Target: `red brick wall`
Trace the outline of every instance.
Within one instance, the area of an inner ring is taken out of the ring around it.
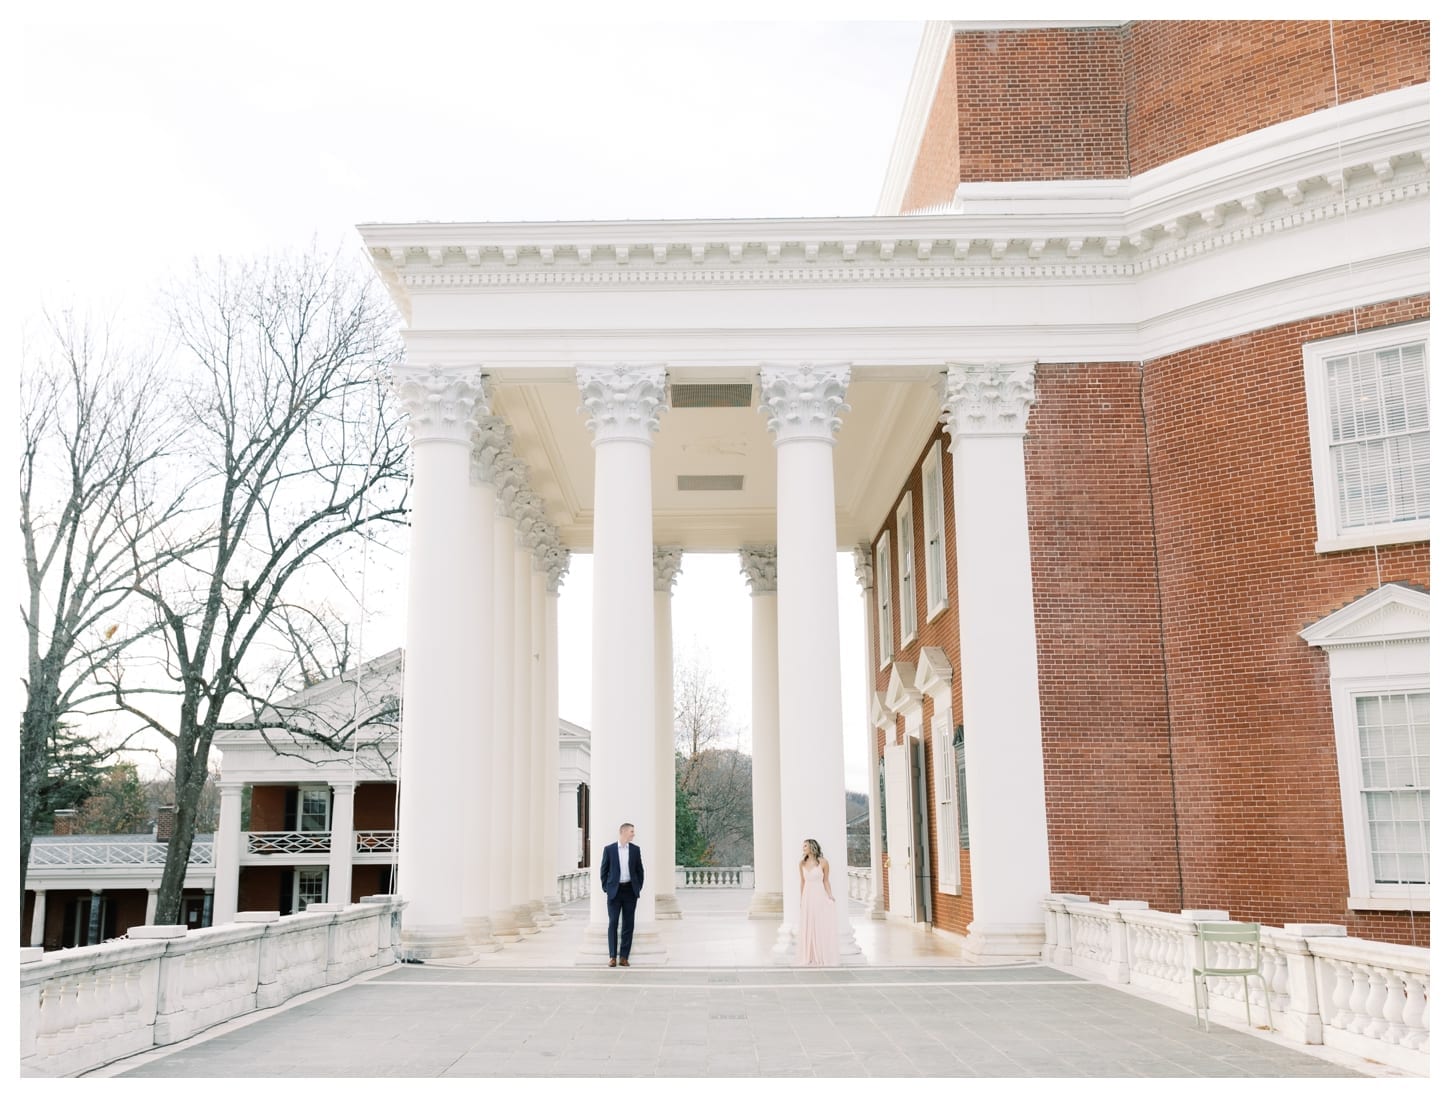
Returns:
[[[395,803],[395,783],[373,783],[362,783],[357,786],[354,801],[354,830],[396,830]]]
[[[918,663],[923,647],[940,647],[954,670],[960,665],[960,635],[954,601],[933,620],[927,621],[925,518],[920,464],[935,443],[941,442],[946,564],[949,592],[954,591],[956,560],[952,459],[948,449],[949,438],[939,426],[917,457],[911,473],[872,540],[872,549],[887,529],[891,534],[893,614],[893,646],[899,644],[901,618],[900,611],[896,511],[908,491],[912,497],[917,632],[915,640],[897,649],[892,661]],[[960,851],[962,895],[941,893],[935,853],[939,826],[934,795],[936,761],[930,731],[935,708],[930,697],[923,697],[922,738],[925,745],[928,832],[930,837],[933,925],[964,935],[971,920],[970,872],[968,851]],[[954,673],[952,687],[953,726],[961,721],[962,701],[960,677]],[[873,661],[878,659],[877,619],[873,609],[868,640]],[[892,669],[891,665],[877,672],[875,690],[886,691]],[[893,742],[901,742],[905,720],[898,720]],[[885,746],[883,737],[878,742],[878,750]],[[955,819],[944,822],[955,829]],[[882,583],[879,574],[873,582]]]
[[[278,910],[284,875],[290,875],[293,867],[263,866],[242,866],[239,873],[237,911],[271,911]]]
[[[249,830],[254,832],[281,831],[285,826],[286,791],[288,787],[279,785],[257,785],[252,787],[251,808]],[[271,910],[270,906],[264,910]]]
[[[958,32],[953,47],[960,181],[996,181],[1116,178],[1141,172],[1240,135],[1335,105],[1429,80],[1429,25],[1427,21],[1350,21],[1333,23],[1333,51],[1328,21],[1149,21],[1113,28],[1053,28]],[[942,121],[933,107],[904,209],[937,201],[948,190],[939,176]]]
[[[1338,21],[1332,25],[1327,21],[1224,21],[1138,21],[1127,26],[1123,47],[1127,100],[1127,135],[1131,172],[1136,174],[1236,136],[1336,105],[1336,68],[1340,103],[1429,80],[1429,21]]]
[[[949,48],[912,171],[903,199],[900,212],[908,212],[948,202],[953,198],[959,178],[960,166],[958,144],[956,67],[953,50]]]
[[[1352,935],[1428,944],[1428,919],[1398,914],[1356,914],[1345,910],[1348,886],[1326,656],[1297,637],[1302,628],[1389,580],[1429,585],[1428,543],[1318,555],[1301,351],[1304,342],[1350,333],[1356,318],[1345,312],[1261,331],[1146,363],[1145,406],[1152,465],[1187,907],[1227,907],[1235,917],[1270,922],[1346,922]],[[1359,309],[1360,330],[1427,317],[1426,297]]]
[[[1037,397],[1024,446],[1029,512],[1052,889],[1089,895],[1093,900],[1142,899],[1161,911],[1180,909],[1151,505],[1137,363],[1084,365],[1040,365],[1036,372]]]

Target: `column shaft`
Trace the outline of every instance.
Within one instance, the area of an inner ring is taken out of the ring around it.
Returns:
[[[46,918],[46,906],[47,900],[46,889],[34,889],[34,901],[29,941],[29,945],[43,947]],[[154,917],[154,904],[148,904],[148,926]]]
[[[537,930],[536,912],[531,873],[532,843],[538,838],[534,828],[535,797],[533,779],[535,739],[533,719],[532,644],[532,556],[530,546],[516,537],[514,561],[514,704],[511,730],[514,740],[513,778],[516,791],[515,814],[510,843],[510,902],[514,906],[521,927]]]
[[[564,862],[560,857],[561,839],[560,754],[558,696],[558,598],[551,573],[546,582],[543,619],[544,688],[545,768],[546,789],[550,792],[542,845],[548,856],[546,882],[552,911],[562,918],[563,914],[558,909],[558,877],[563,870]],[[569,845],[572,851],[573,795],[569,800],[570,817]]]
[[[776,553],[774,546],[745,549],[741,554],[743,569],[751,584],[752,638],[752,783],[755,885],[748,918],[780,921],[783,910],[782,860],[779,659]]]
[[[221,782],[219,786],[220,799],[218,825],[214,843],[215,877],[214,917],[217,925],[233,922],[237,912],[241,841],[241,804],[242,782]]]
[[[355,782],[333,782],[332,786],[333,794],[331,817],[327,903],[345,905],[351,902],[353,856],[355,847],[354,824],[354,806]]]
[[[514,718],[514,565],[515,545],[514,522],[508,514],[498,513],[494,521],[494,653],[492,682],[495,735],[492,748],[490,831],[487,844],[490,887],[491,923],[494,936],[500,941],[519,941],[519,921],[511,900],[511,856],[509,847],[520,839],[515,812],[515,738],[512,733]]]
[[[682,551],[678,546],[656,547],[654,555],[654,603],[653,610],[655,653],[655,764],[658,871],[653,886],[657,918],[679,920],[682,914],[675,891],[676,839],[675,829],[676,803],[674,663],[672,617],[672,590],[681,566]]]
[[[872,644],[875,591],[874,587],[872,553],[869,544],[862,544],[853,551],[858,582],[861,587],[864,621],[866,694],[864,699],[867,731],[865,744],[867,761],[866,774],[869,820],[869,849],[870,865],[869,890],[866,899],[867,912],[872,919],[885,919],[883,878],[880,792],[878,778],[879,757],[876,744],[877,730],[873,718],[872,703],[875,693],[876,658]]]

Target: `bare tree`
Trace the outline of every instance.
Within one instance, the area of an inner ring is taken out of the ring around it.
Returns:
[[[132,611],[135,592],[173,558],[165,532],[185,517],[182,495],[159,485],[177,439],[177,423],[164,400],[155,358],[123,360],[91,326],[67,313],[48,320],[48,351],[26,365],[20,382],[20,524],[27,589],[21,613],[27,636],[26,699],[20,726],[20,893],[23,900],[31,842],[36,826],[53,809],[45,790],[68,788],[54,746],[66,737],[62,728],[104,694],[94,677],[97,668],[120,657],[155,626]]]
[[[300,592],[352,587],[347,571],[364,541],[405,522],[408,457],[402,419],[388,393],[385,374],[401,355],[394,312],[369,277],[337,260],[310,255],[294,260],[241,264],[224,262],[196,276],[172,301],[170,315],[186,378],[176,402],[188,423],[183,453],[197,476],[185,495],[197,519],[188,524],[186,550],[138,590],[153,612],[158,641],[153,673],[140,673],[135,660],[108,665],[114,706],[169,741],[174,753],[177,816],[158,893],[157,921],[179,919],[183,878],[196,830],[198,803],[208,775],[208,757],[217,731],[268,727],[276,713],[268,708],[287,685],[277,671],[276,651],[288,643],[286,617],[279,612]]]
[[[675,684],[675,725],[678,795],[692,812],[710,864],[738,864],[750,854],[753,838],[751,756],[738,751],[739,729],[733,722],[728,693],[710,666],[707,653],[694,652],[676,663]]]

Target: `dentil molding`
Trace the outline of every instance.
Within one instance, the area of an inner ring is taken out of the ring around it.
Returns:
[[[589,414],[586,426],[594,433],[594,444],[622,440],[652,443],[651,435],[659,429],[659,417],[664,407],[666,374],[663,366],[618,364],[610,366],[581,366],[577,368],[577,379],[581,395],[581,410]]]
[[[751,588],[752,596],[774,594],[777,590],[777,548],[773,545],[768,546],[745,546],[740,551],[741,571]]]
[[[409,427],[415,443],[436,441],[471,444],[476,431],[475,408],[488,398],[478,367],[447,369],[437,366],[423,367],[397,366],[393,372],[394,389],[408,416]]]
[[[982,437],[1025,434],[1028,413],[1035,400],[1034,362],[1015,363],[950,364],[938,386],[943,408],[942,420],[952,437],[952,450],[960,438],[970,436]]]
[[[656,592],[671,592],[681,569],[683,549],[679,546],[655,546],[654,551],[654,588]]]
[[[767,427],[775,437],[776,444],[800,439],[821,440],[832,443],[843,422],[838,413],[851,410],[844,400],[851,370],[847,364],[822,364],[802,363],[797,365],[763,365],[760,370],[761,410],[768,413]]]

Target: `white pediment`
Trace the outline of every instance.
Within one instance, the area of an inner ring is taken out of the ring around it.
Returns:
[[[1310,645],[1323,648],[1355,647],[1397,642],[1428,641],[1430,633],[1430,597],[1428,593],[1396,583],[1388,583],[1323,618],[1298,634]]]
[[[871,710],[871,718],[874,728],[889,734],[895,729],[897,718],[895,712],[887,706],[884,692],[876,691],[872,693]]]
[[[916,666],[913,662],[899,661],[894,663],[885,695],[885,703],[894,713],[899,714],[910,708],[921,706],[921,693],[915,686]]]
[[[922,650],[915,678],[915,687],[921,692],[935,699],[950,695],[953,672],[952,666],[943,649],[936,647],[927,647]]]

